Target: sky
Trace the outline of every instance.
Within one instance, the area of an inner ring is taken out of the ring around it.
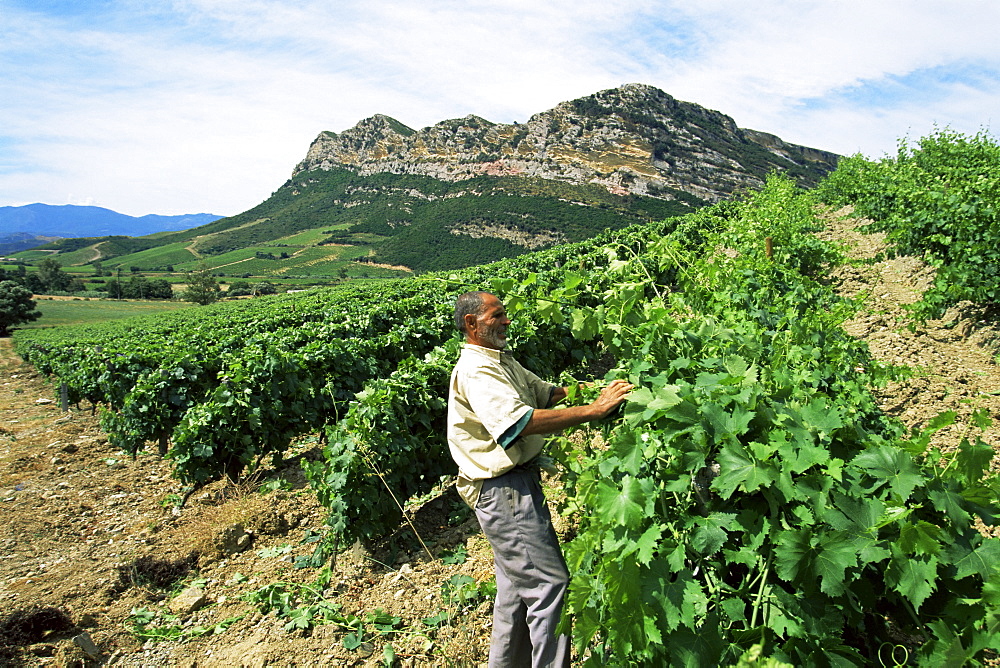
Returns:
[[[946,127],[967,134],[1000,132],[1000,1],[984,0],[303,0],[0,0],[0,207],[32,203],[94,205],[131,215],[203,213],[235,215],[264,201],[287,180],[320,131],[341,132],[379,112],[416,129],[472,114],[500,123],[521,122],[562,102],[628,83],[650,84],[679,99],[724,112],[741,127],[772,133],[789,142],[849,155],[859,153],[875,159],[896,153],[900,139],[915,140]]]

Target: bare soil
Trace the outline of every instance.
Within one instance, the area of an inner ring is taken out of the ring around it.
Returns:
[[[914,372],[906,381],[894,382],[876,393],[882,408],[911,428],[921,427],[944,410],[958,413],[956,425],[940,430],[932,440],[932,445],[940,445],[945,452],[957,447],[963,438],[981,438],[1000,453],[1000,369],[998,363],[1000,332],[995,316],[987,318],[987,310],[966,302],[951,308],[938,319],[916,324],[905,308],[918,300],[933,281],[933,269],[919,258],[899,256],[872,262],[888,250],[883,234],[865,234],[857,229],[867,222],[848,217],[851,210],[846,209],[827,215],[828,227],[819,236],[844,244],[850,261],[832,271],[829,278],[840,295],[848,297],[864,297],[864,309],[844,326],[847,332],[866,341],[874,357],[884,363],[907,366]],[[972,411],[986,410],[996,423],[982,435],[970,427]],[[1000,470],[999,454],[992,462],[993,472]]]
[[[265,614],[243,597],[273,582],[311,583],[317,571],[294,568],[294,558],[312,553],[310,539],[322,526],[322,512],[301,474],[300,459],[319,456],[315,438],[305,439],[282,471],[265,471],[239,488],[219,482],[198,490],[176,505],[185,493],[153,446],[133,459],[109,444],[89,406],[62,411],[52,387],[14,354],[9,339],[0,339],[0,614],[0,665],[47,666],[383,666],[386,639],[371,626],[360,648],[345,648],[346,629],[331,625],[286,632],[286,620]],[[906,257],[870,262],[886,245],[881,237],[857,232],[858,223],[843,211],[831,214],[825,236],[845,243],[854,262],[833,270],[828,279],[846,296],[867,295],[866,308],[847,325],[849,332],[866,340],[878,360],[911,366],[915,374],[878,392],[882,407],[910,426],[919,427],[944,410],[958,411],[960,422],[935,436],[948,449],[977,434],[968,427],[970,413],[979,407],[1000,419],[1000,374],[996,359],[997,328],[970,304],[952,309],[939,320],[912,327],[903,306],[916,300],[932,278],[931,270],[918,259]],[[492,554],[476,523],[449,486],[408,512],[417,532],[435,558],[431,559],[407,526],[380,545],[354,548],[339,556],[327,596],[342,605],[342,612],[363,615],[379,609],[403,619],[390,639],[400,666],[480,666],[486,662],[491,614],[489,601],[460,608],[442,594],[442,585],[455,574],[469,575],[478,582],[492,578]],[[193,588],[206,599],[196,611],[180,610],[176,624],[189,637],[158,642],[135,636],[134,609],[165,615]],[[463,564],[446,564],[437,556],[460,545],[468,552]],[[421,621],[445,610],[456,614],[451,622],[433,628]],[[259,483],[280,474],[287,488],[261,493]],[[981,437],[1000,451],[1000,428],[994,426]],[[194,637],[196,627],[221,631]]]

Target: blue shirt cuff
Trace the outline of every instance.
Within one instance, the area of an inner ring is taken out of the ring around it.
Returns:
[[[530,420],[534,410],[533,408],[528,411],[515,423],[508,428],[501,436],[498,440],[499,445],[505,450],[509,448],[517,439]]]

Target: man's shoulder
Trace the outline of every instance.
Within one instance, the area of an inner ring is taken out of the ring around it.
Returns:
[[[509,368],[506,353],[502,357],[500,351],[471,344],[465,344],[452,372],[452,386],[471,384],[477,385],[482,382],[492,379],[499,379],[508,384],[509,371],[505,371],[505,367]]]
[[[477,347],[465,344],[462,349],[452,371],[452,378],[463,377],[476,372],[477,370],[490,363],[489,358],[483,355],[476,349]]]
[[[478,368],[486,366],[500,365],[500,352],[494,350],[472,344],[464,344],[456,364],[456,368]]]

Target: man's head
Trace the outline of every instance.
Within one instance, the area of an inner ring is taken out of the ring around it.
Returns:
[[[504,306],[496,296],[490,293],[478,291],[463,294],[457,299],[455,309],[455,320],[457,328],[464,333],[468,343],[503,351],[507,342],[506,331],[511,321],[507,317]]]

